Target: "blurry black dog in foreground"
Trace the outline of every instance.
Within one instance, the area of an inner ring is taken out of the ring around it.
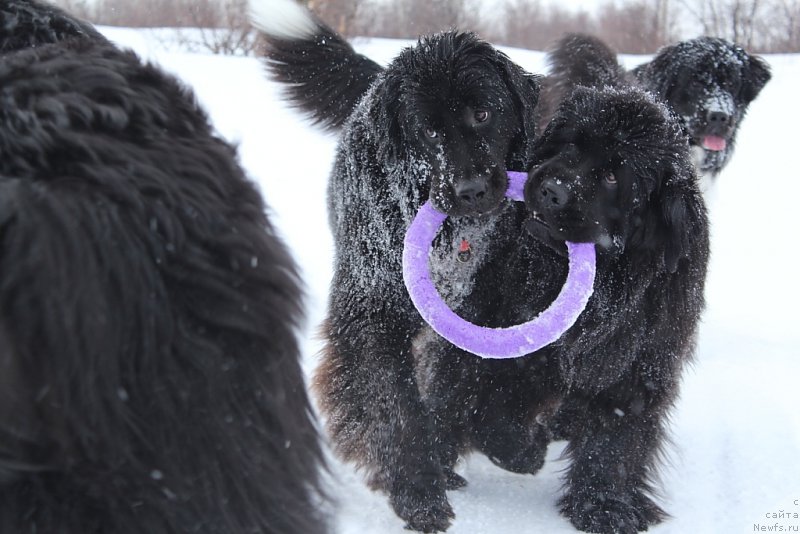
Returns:
[[[74,17],[59,8],[44,2],[32,0],[4,0],[0,9],[0,53],[7,53],[30,47],[35,47],[50,43],[56,43],[69,38],[78,38],[89,39],[99,43],[109,41],[90,24]]]
[[[634,83],[651,92],[669,105],[680,118],[692,149],[697,170],[710,183],[702,185],[707,189],[716,176],[728,163],[733,153],[737,133],[748,107],[771,77],[768,65],[764,60],[723,39],[710,37],[702,37],[663,47],[651,60],[628,72],[618,63],[615,53],[600,39],[585,34],[570,34],[558,41],[548,54],[551,72],[544,81],[542,118],[539,123],[543,129],[549,117],[548,109],[553,110],[562,99],[568,96],[575,86],[618,87]]]
[[[296,330],[302,318],[301,293],[294,263],[267,218],[263,201],[238,164],[235,149],[216,136],[191,92],[169,75],[112,46],[89,26],[51,7],[30,0],[3,1],[0,17],[0,280],[0,532],[61,534],[324,533],[319,486],[320,449],[299,364]]]

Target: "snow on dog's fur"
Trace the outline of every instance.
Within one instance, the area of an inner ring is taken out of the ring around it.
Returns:
[[[764,60],[723,39],[710,37],[700,37],[664,47],[649,61],[628,72],[620,66],[613,51],[598,38],[581,34],[570,34],[559,40],[548,54],[551,71],[544,83],[543,100],[547,108],[552,109],[578,85],[599,87],[608,86],[618,87],[632,83],[639,85],[667,103],[681,119],[685,133],[693,150],[697,171],[703,176],[703,189],[709,189],[715,178],[727,164],[733,153],[737,133],[748,107],[771,77],[768,65]],[[545,125],[548,117],[546,110],[539,124]]]

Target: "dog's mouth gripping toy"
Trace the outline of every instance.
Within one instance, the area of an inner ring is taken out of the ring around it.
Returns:
[[[592,243],[566,243],[569,257],[569,273],[560,293],[550,306],[533,319],[525,323],[503,328],[493,328],[478,326],[460,317],[447,306],[433,284],[429,270],[428,259],[434,238],[448,216],[435,210],[428,200],[420,209],[408,229],[404,240],[403,261],[403,278],[412,301],[424,320],[440,335],[460,348],[484,358],[499,359],[520,357],[534,352],[555,341],[573,325],[584,309],[592,293],[595,275],[595,249]],[[508,171],[509,185],[506,196],[515,201],[523,201],[523,191],[527,174],[522,172]]]

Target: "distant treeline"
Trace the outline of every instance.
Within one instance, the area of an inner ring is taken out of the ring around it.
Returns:
[[[587,32],[599,36],[620,53],[651,53],[666,44],[701,33],[727,38],[753,52],[764,53],[800,52],[800,0],[608,0],[592,13],[565,8],[551,0],[494,0],[492,12],[486,13],[481,0],[304,0],[306,4],[343,35],[400,38],[415,38],[419,35],[454,28],[475,30],[490,42],[537,50],[545,49],[566,32]],[[246,18],[246,0],[70,0],[58,0],[58,4],[87,19],[99,24],[135,27],[198,27],[234,30],[235,36],[223,46],[214,43],[224,36],[218,30],[209,35],[207,46],[217,52],[232,52],[226,48],[242,47],[237,51],[247,53],[252,46],[252,39],[246,39],[250,31]],[[692,35],[687,34],[687,25],[693,26]]]

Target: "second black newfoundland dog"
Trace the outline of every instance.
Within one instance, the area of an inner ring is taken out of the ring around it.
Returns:
[[[319,478],[321,453],[299,362],[296,331],[302,318],[301,293],[295,265],[267,219],[264,202],[237,162],[236,150],[217,136],[191,93],[169,75],[112,46],[87,25],[50,6],[27,0],[10,0],[0,6],[0,303],[0,532],[62,534],[325,533]]]
[[[699,318],[704,304],[703,293],[708,254],[708,226],[706,213],[680,125],[667,109],[641,90],[579,88],[561,104],[535,149],[535,160],[525,188],[528,237],[488,265],[466,305],[478,305],[488,294],[495,303],[491,326],[517,324],[536,316],[552,302],[566,277],[565,241],[596,243],[597,271],[594,292],[578,321],[558,341],[526,357],[511,361],[485,361],[458,349],[427,331],[415,348],[417,383],[434,424],[434,439],[446,469],[451,469],[458,456],[477,449],[500,467],[519,473],[535,473],[541,467],[555,428],[561,438],[568,440],[565,492],[560,501],[562,512],[577,528],[591,532],[636,532],[660,521],[665,514],[651,498],[669,411],[676,397],[681,371],[693,355]]]
[[[723,39],[710,37],[702,37],[663,47],[652,60],[626,72],[618,63],[614,52],[602,41],[592,36],[580,34],[570,34],[558,41],[548,55],[551,71],[546,80],[542,99],[551,109],[577,85],[597,86],[618,86],[633,82],[651,92],[669,105],[680,118],[694,154],[697,170],[711,181],[726,166],[733,152],[737,132],[748,107],[771,77],[768,65],[762,59]]]

